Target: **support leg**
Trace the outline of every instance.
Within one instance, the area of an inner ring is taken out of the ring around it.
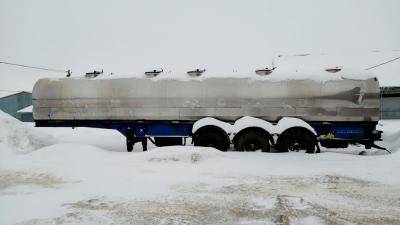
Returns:
[[[391,153],[392,152],[387,149],[383,147],[379,146],[374,143],[370,146],[381,150],[383,150],[389,153],[390,155]]]
[[[316,142],[316,146],[317,150],[316,153],[320,153],[321,152],[320,149],[318,141]]]
[[[126,131],[126,141],[127,151],[130,152],[133,150],[133,147],[135,143],[134,140],[134,136],[133,131],[132,129],[128,127]]]
[[[142,137],[141,143],[142,141],[142,145],[143,151],[147,151],[147,139],[145,136],[143,139]]]

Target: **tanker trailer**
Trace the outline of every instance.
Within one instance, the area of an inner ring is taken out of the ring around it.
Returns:
[[[372,147],[381,148],[373,143],[380,140],[381,132],[376,130],[380,109],[380,96],[379,83],[375,77],[359,78],[355,79],[338,77],[329,80],[299,79],[274,79],[270,77],[214,77],[178,79],[142,78],[87,79],[83,78],[41,79],[35,84],[32,97],[33,103],[33,116],[37,127],[86,127],[115,129],[126,136],[128,152],[132,150],[134,143],[141,141],[144,147],[148,138],[158,146],[179,145],[190,136],[195,146],[212,146],[225,152],[231,145],[238,151],[253,151],[259,149],[269,152],[272,145],[277,151],[304,150],[311,152],[319,151],[319,145],[329,148],[345,148],[350,144],[364,144],[367,150]]]

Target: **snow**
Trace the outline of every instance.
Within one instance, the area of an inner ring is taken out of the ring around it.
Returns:
[[[400,120],[381,121],[379,129],[384,131],[381,145],[390,149],[393,154],[378,150],[368,150],[366,155],[358,155],[362,147],[353,146],[345,150],[323,149],[321,154],[242,152],[221,152],[208,148],[196,148],[192,146],[157,148],[151,144],[149,152],[141,152],[139,143],[135,145],[134,153],[125,152],[124,137],[116,131],[84,128],[34,128],[32,124],[22,123],[0,112],[0,224],[133,224],[137,225],[160,224],[293,224],[321,225],[326,224],[400,224]],[[144,77],[144,71],[163,68],[165,72],[151,80],[175,79],[182,80],[200,80],[215,77],[231,77],[246,78],[250,81],[265,80],[278,81],[284,79],[311,79],[323,82],[329,79],[365,79],[376,75],[382,86],[399,86],[399,60],[374,69],[366,73],[364,69],[398,57],[399,1],[369,1],[365,4],[355,1],[290,1],[290,7],[283,1],[255,1],[250,4],[245,1],[156,1],[135,2],[73,1],[36,1],[30,4],[20,1],[3,1],[0,8],[2,19],[2,60],[29,65],[59,69],[71,69],[74,79],[83,79],[84,72],[104,69],[104,74],[94,80],[121,77]],[[60,78],[66,74],[31,70],[2,65],[0,89],[30,91],[37,80],[44,77]],[[254,70],[268,66],[273,59],[277,69],[269,76],[262,77],[255,75]],[[185,71],[206,67],[206,72],[198,78],[190,78]],[[337,66],[344,68],[333,75],[323,70]],[[0,92],[0,97],[7,96],[11,92]],[[308,56],[289,55],[304,52]],[[60,16],[64,11],[73,16]]]
[[[321,71],[330,68],[338,67],[344,69],[336,74],[341,74],[345,71],[346,75],[344,77],[352,79],[359,79],[358,76],[366,73],[372,75],[372,73],[377,76],[382,86],[399,86],[398,82],[393,83],[393,78],[397,72],[394,68],[399,66],[400,64],[395,62],[391,65],[389,64],[369,70],[365,70],[380,63],[380,62],[384,62],[399,56],[399,51],[374,51],[370,52],[361,52],[355,53],[355,52],[323,54],[325,53],[312,53],[303,55],[295,55],[283,56],[276,58],[275,63],[282,73],[292,73],[296,74],[302,72]],[[327,71],[325,75],[329,74]]]
[[[199,120],[194,123],[192,129],[192,133],[194,133],[199,129],[202,127],[210,125],[218,127],[225,131],[228,135],[231,131],[231,124],[227,123],[211,117],[207,117]]]
[[[297,219],[293,220],[291,224],[296,225],[313,225],[324,224],[324,221],[323,221],[317,217],[305,217],[307,218]]]
[[[170,80],[189,81],[197,80],[198,81],[215,78],[245,78],[251,80],[267,80],[275,82],[286,80],[313,80],[321,82],[325,82],[331,80],[340,80],[347,79],[364,80],[377,77],[371,72],[359,69],[350,69],[344,68],[339,72],[333,74],[325,71],[324,69],[304,69],[303,71],[301,67],[294,71],[286,68],[277,68],[272,74],[264,76],[256,75],[254,71],[233,72],[227,71],[210,70],[198,77],[191,77],[184,71],[175,70],[161,73],[157,76],[152,78],[148,78],[142,73],[138,73],[127,75],[101,75],[95,78],[90,78],[93,80],[116,79],[132,78],[147,79],[154,81]],[[81,77],[72,77],[70,78],[59,78],[62,79],[88,79]]]
[[[54,139],[51,135],[37,131],[27,125],[20,122],[16,119],[5,113],[0,110],[0,122],[1,126],[0,133],[0,145],[2,149],[0,155],[5,154],[16,153],[21,154],[25,154],[43,147],[49,145],[56,143]]]
[[[148,152],[143,153],[139,153],[137,160],[140,161],[145,161],[157,163],[161,162],[162,163],[166,162],[166,163],[170,162],[175,163],[203,163],[204,161],[208,162],[213,159],[220,160],[226,155],[221,152],[213,148],[201,147],[194,147],[188,148],[184,146],[170,146],[168,147],[160,147]]]
[[[33,108],[32,104],[31,106],[26,107],[18,111],[20,113],[27,113],[32,112]]]
[[[34,128],[32,124],[22,123],[1,112],[0,143],[0,224],[164,224],[286,224],[323,224],[396,224],[400,222],[397,216],[400,212],[400,143],[399,120],[381,121],[379,129],[384,130],[382,146],[391,148],[393,155],[377,150],[370,150],[363,157],[357,154],[363,149],[355,146],[345,150],[322,149],[321,154],[305,154],[301,152],[278,153],[246,152],[221,152],[211,148],[187,146],[156,147],[151,145],[148,152],[142,152],[138,143],[133,152],[128,154],[125,149],[123,136],[114,131],[84,128]]]
[[[235,121],[235,123],[232,127],[232,132],[235,134],[244,129],[251,127],[258,127],[263,129],[269,133],[270,134],[274,134],[276,133],[276,129],[275,126],[268,122],[264,120],[248,116],[245,116]]]
[[[309,130],[315,135],[317,135],[317,134],[314,129],[309,124],[302,120],[297,118],[285,117],[281,119],[278,122],[275,127],[276,131],[276,133],[280,134],[287,129],[293,127],[303,127]]]
[[[399,150],[400,142],[400,120],[384,120],[386,121],[382,121],[379,123],[380,127],[378,125],[378,130],[386,131],[388,131],[383,133],[383,137],[382,137],[385,143],[387,148],[394,152]]]
[[[221,121],[214,118],[209,117],[201,119],[195,122],[192,129],[192,133],[194,133],[200,128],[206,126],[211,125],[219,127],[223,130],[228,134],[230,134],[231,138],[242,130],[251,127],[258,127],[266,131],[271,134],[280,134],[289,128],[294,127],[303,127],[309,130],[314,134],[317,135],[315,131],[309,124],[302,120],[297,118],[285,117],[279,120],[275,126],[267,121],[258,118],[247,116],[245,116],[235,121],[233,125]]]

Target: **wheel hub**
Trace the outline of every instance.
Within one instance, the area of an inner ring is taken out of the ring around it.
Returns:
[[[246,150],[249,151],[253,151],[257,150],[257,145],[258,147],[257,143],[253,142],[250,142],[246,144]]]

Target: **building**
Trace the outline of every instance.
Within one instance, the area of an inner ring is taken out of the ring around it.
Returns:
[[[24,91],[19,92],[9,91],[0,91],[0,110],[9,114],[14,117],[19,119],[18,116],[18,111],[32,105],[32,94],[28,92]]]
[[[395,87],[391,86],[393,87],[381,87],[381,119],[400,119],[400,87]]]
[[[19,121],[28,122],[34,122],[32,110],[33,110],[33,106],[31,106],[33,105],[29,106],[18,111],[17,114],[17,119],[21,120]]]

